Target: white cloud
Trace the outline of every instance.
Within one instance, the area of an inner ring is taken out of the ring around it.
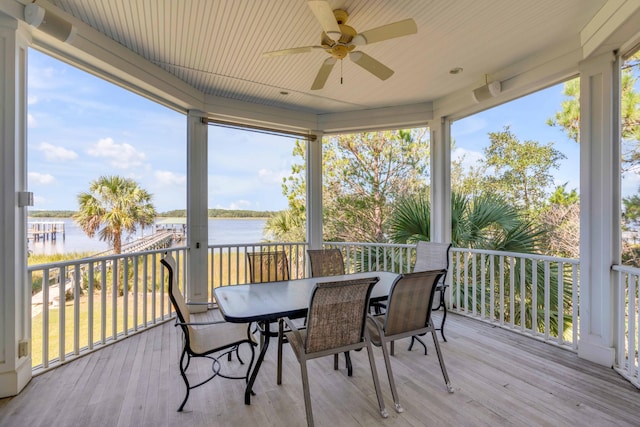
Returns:
[[[261,182],[268,184],[281,184],[283,179],[288,176],[290,172],[281,170],[282,171],[275,171],[263,168],[258,171],[258,175]]]
[[[471,166],[476,167],[479,163],[484,157],[484,156],[481,152],[477,151],[468,150],[463,148],[456,147],[451,154],[451,161],[462,161],[462,166],[465,171],[468,171]]]
[[[40,151],[44,152],[45,158],[50,161],[60,161],[73,160],[77,158],[78,154],[71,150],[59,146],[55,146],[49,143],[43,142],[36,148]]]
[[[28,128],[33,128],[37,127],[37,122],[35,118],[32,114],[29,113],[27,116],[27,122]]]
[[[242,210],[251,209],[252,205],[251,201],[245,200],[236,200],[238,201],[230,202],[228,206],[224,206],[220,204],[217,204],[215,208],[218,209],[240,210]]]
[[[639,192],[640,186],[640,175],[636,173],[632,172],[627,172],[622,175],[622,180],[621,187],[622,197],[629,197]]]
[[[157,184],[164,185],[173,185],[182,186],[186,185],[186,176],[181,174],[177,174],[169,171],[155,171],[154,174]]]
[[[28,179],[30,183],[35,184],[40,184],[45,185],[53,183],[55,180],[54,176],[53,176],[49,174],[43,174],[36,172],[30,172],[28,175]]]
[[[95,157],[101,157],[110,159],[110,165],[120,169],[127,169],[141,166],[146,158],[145,154],[136,150],[132,145],[126,143],[120,144],[115,143],[112,138],[101,138],[97,143],[87,150],[88,154]]]
[[[38,98],[37,97],[33,95],[29,95],[28,98],[27,103],[28,101],[28,105],[33,105],[37,104],[38,100]]]

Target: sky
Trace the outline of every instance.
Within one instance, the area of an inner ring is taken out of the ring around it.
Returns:
[[[29,53],[28,98],[28,187],[34,194],[34,210],[78,210],[77,194],[88,190],[91,181],[105,175],[119,175],[134,179],[143,188],[153,194],[153,202],[158,212],[186,208],[186,117],[181,114],[31,49]],[[289,175],[294,160],[292,153],[295,141],[290,138],[209,126],[208,182],[209,186],[208,204],[210,208],[282,211],[287,207],[287,199],[282,193],[282,178]],[[544,90],[453,123],[452,134],[456,145],[451,159],[464,158],[464,165],[471,165],[483,156],[483,149],[489,144],[488,133],[501,131],[507,124],[520,141],[533,140],[546,144],[550,142],[566,156],[558,170],[553,171],[555,185],[567,184],[567,190],[579,189],[579,145],[569,139],[558,129],[545,124],[559,108],[563,99],[561,83]],[[635,194],[640,184],[637,174],[623,179],[623,195]]]

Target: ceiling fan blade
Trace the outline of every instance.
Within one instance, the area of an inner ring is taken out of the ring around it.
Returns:
[[[368,55],[360,51],[350,52],[350,59],[355,63],[371,73],[377,77],[382,80],[386,80],[394,74],[394,71],[389,68],[380,62]]]
[[[333,40],[338,40],[341,36],[341,31],[330,5],[327,1],[321,0],[311,0],[307,2],[312,11],[325,33]]]
[[[405,20],[389,24],[362,32],[358,34],[353,38],[352,43],[357,46],[375,43],[386,40],[413,34],[417,33],[417,25],[413,19],[410,18]]]
[[[290,48],[281,50],[265,52],[261,55],[264,57],[274,57],[286,55],[293,54],[305,53],[310,52],[315,49],[326,49],[322,46],[305,46],[303,47]]]
[[[337,59],[333,57],[329,57],[323,62],[311,87],[311,90],[315,90],[322,89],[324,86],[334,66],[337,61]]]

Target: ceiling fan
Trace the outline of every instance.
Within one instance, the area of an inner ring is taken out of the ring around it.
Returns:
[[[324,0],[309,0],[307,3],[323,29],[319,45],[298,47],[262,53],[264,57],[272,57],[310,52],[315,49],[323,49],[331,56],[325,60],[321,66],[311,87],[312,91],[323,88],[337,60],[343,60],[348,54],[352,61],[382,80],[388,79],[395,71],[363,52],[354,50],[359,46],[367,45],[395,38],[417,33],[417,25],[413,19],[407,19],[375,28],[359,33],[350,26],[346,25],[349,15],[345,10],[340,9],[332,10],[328,2]]]

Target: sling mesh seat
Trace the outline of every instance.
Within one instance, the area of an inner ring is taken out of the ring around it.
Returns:
[[[444,335],[444,326],[447,314],[447,309],[445,301],[445,293],[447,286],[446,279],[449,263],[449,252],[451,247],[451,243],[446,243],[419,241],[416,247],[416,261],[413,272],[417,272],[437,270],[444,270],[445,272],[436,285],[436,290],[437,296],[434,301],[433,311],[442,308],[443,312],[442,318],[440,327],[435,330],[439,330],[443,340],[447,341]],[[415,341],[418,341],[424,348],[426,356],[427,352],[426,345],[417,336],[412,338],[409,348],[410,351]]]
[[[384,418],[388,417],[380,389],[371,343],[367,335],[365,324],[371,290],[378,281],[377,277],[360,279],[321,283],[316,284],[311,296],[305,329],[299,329],[288,317],[284,319],[291,331],[286,333],[287,338],[296,357],[300,364],[304,395],[304,400],[308,426],[313,426],[312,404],[309,389],[309,382],[307,368],[307,360],[357,349],[367,348],[371,371],[379,407],[380,413]]]
[[[412,273],[399,276],[392,286],[387,303],[385,315],[375,316],[368,315],[367,328],[373,345],[381,347],[383,354],[396,412],[403,412],[396,388],[391,365],[390,354],[387,344],[388,342],[393,350],[393,341],[419,334],[431,333],[441,369],[447,389],[451,394],[453,390],[445,366],[444,361],[434,327],[431,320],[432,305],[437,283],[444,274],[444,270]]]
[[[254,361],[256,343],[250,331],[250,323],[230,323],[222,321],[210,322],[191,322],[188,306],[183,297],[178,286],[178,279],[175,259],[168,254],[160,261],[167,270],[169,294],[170,299],[177,316],[176,325],[182,329],[183,335],[183,346],[179,364],[180,372],[186,387],[186,394],[177,411],[182,411],[189,397],[190,390],[200,386],[218,376],[230,379],[243,379],[248,382],[249,374]],[[231,361],[231,353],[235,352],[240,363],[244,364],[239,355],[239,346],[246,343],[251,348],[251,358],[244,376],[235,376],[223,374],[221,370],[223,356],[227,356],[227,362]],[[191,385],[186,372],[190,364],[191,359],[198,357],[206,358],[212,360],[212,375],[194,385]]]

